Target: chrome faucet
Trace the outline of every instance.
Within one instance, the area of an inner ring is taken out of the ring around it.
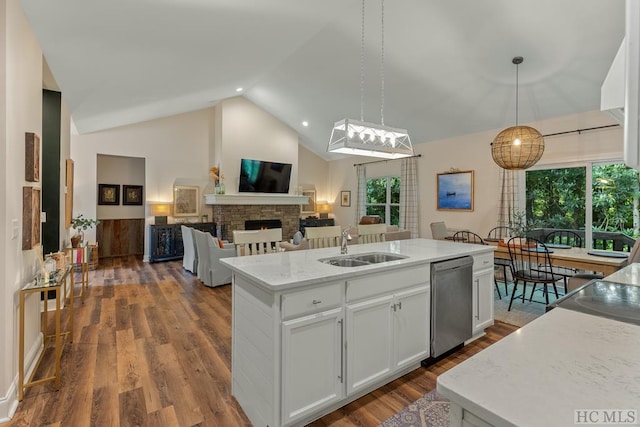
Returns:
[[[348,249],[347,244],[348,240],[351,240],[351,236],[350,236],[348,231],[350,227],[349,227],[342,229],[341,248],[341,254],[346,254],[348,253]]]

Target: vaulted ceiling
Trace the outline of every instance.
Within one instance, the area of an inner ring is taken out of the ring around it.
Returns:
[[[325,152],[333,123],[345,117],[360,119],[361,106],[361,2],[356,0],[115,0],[98,2],[82,0],[21,0],[52,72],[68,104],[80,134],[208,107],[223,99],[241,94],[299,132],[301,144],[327,159],[338,158]],[[384,124],[409,129],[413,144],[512,125],[515,119],[515,66],[510,61],[515,55],[526,58],[520,69],[519,123],[599,109],[600,87],[624,35],[624,0],[392,0],[384,3]],[[364,120],[381,122],[381,2],[365,0]]]

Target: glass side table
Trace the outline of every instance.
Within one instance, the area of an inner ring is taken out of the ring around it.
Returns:
[[[85,292],[88,288],[88,280],[89,266],[88,262],[90,246],[85,241],[81,246],[76,248],[66,248],[64,249],[67,256],[73,269],[71,273],[71,289],[75,289],[75,275],[76,267],[80,272],[81,294],[80,292],[81,299],[84,303]]]
[[[74,313],[74,293],[72,289],[69,298],[69,327],[67,332],[61,332],[61,292],[66,293],[67,279],[73,270],[71,264],[63,270],[59,270],[52,274],[48,280],[34,280],[19,290],[19,314],[20,318],[19,325],[19,368],[18,391],[18,400],[23,401],[25,388],[49,382],[55,382],[56,389],[60,389],[60,365],[63,343],[63,338],[68,338],[72,343],[73,335]],[[24,362],[25,351],[24,344],[25,296],[34,293],[46,294],[50,291],[55,291],[56,299],[56,306],[54,314],[55,324],[55,331],[54,335],[48,335],[48,300],[46,296],[43,301],[44,305],[44,311],[41,316],[41,330],[43,337],[43,349],[28,380],[25,381]],[[39,379],[33,379],[36,372],[44,355],[47,345],[51,339],[55,339],[55,366],[54,375]]]

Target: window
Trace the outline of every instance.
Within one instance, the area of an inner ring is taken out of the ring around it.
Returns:
[[[622,164],[589,163],[585,166],[526,171],[526,216],[530,227],[534,229],[531,235],[541,240],[553,229],[566,229],[575,231],[584,238],[583,246],[609,250],[630,250],[634,240],[639,234],[638,214],[639,208],[638,172]]]
[[[384,223],[388,225],[398,225],[400,213],[400,177],[396,176],[390,176],[386,177],[367,178],[366,215],[378,215],[382,218]]]

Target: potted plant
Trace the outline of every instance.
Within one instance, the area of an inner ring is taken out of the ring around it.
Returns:
[[[100,222],[96,220],[83,217],[83,214],[80,215],[72,219],[71,223],[72,227],[75,231],[75,234],[71,237],[71,241],[72,247],[79,247],[80,242],[84,240],[84,231],[85,231],[93,227]]]

